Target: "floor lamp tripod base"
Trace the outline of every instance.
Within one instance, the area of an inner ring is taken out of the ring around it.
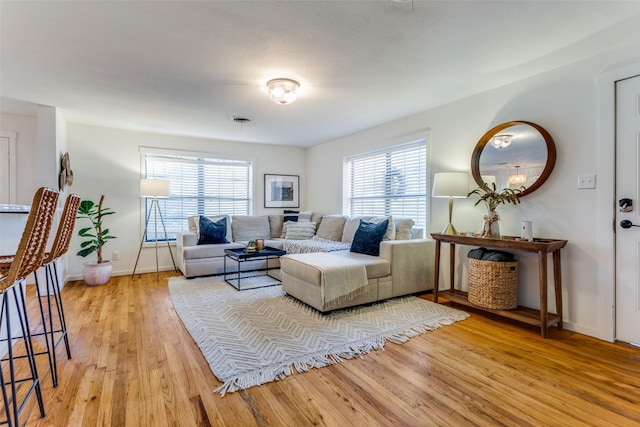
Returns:
[[[159,274],[158,247],[157,218],[159,216],[161,221],[166,243],[173,263],[174,271],[178,271],[169,242],[165,225],[161,212],[159,208],[157,199],[155,196],[152,200],[152,205],[147,215],[144,232],[141,241],[138,253],[132,274],[132,278],[135,274],[147,233],[149,220],[153,210],[155,219],[154,223],[156,228],[154,236],[156,264],[156,272],[158,276]]]

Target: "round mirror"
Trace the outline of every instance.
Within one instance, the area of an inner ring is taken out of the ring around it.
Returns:
[[[524,187],[521,197],[531,193],[541,186],[552,172],[556,158],[556,149],[553,139],[545,129],[533,123],[524,121],[512,121],[498,125],[486,132],[478,142],[473,152],[471,162],[471,170],[475,181],[480,186],[496,184],[497,191],[507,188],[519,188]]]

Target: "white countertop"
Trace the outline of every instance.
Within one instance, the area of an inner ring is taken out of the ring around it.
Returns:
[[[28,214],[30,210],[30,206],[26,205],[1,204],[0,205],[0,213],[23,214]]]

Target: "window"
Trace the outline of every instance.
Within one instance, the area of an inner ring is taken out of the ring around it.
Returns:
[[[157,199],[167,231],[169,240],[175,240],[177,231],[187,229],[187,217],[194,215],[203,215],[212,216],[220,214],[239,215],[252,215],[253,197],[253,166],[251,161],[220,159],[201,156],[170,154],[164,151],[143,152],[144,174],[146,178],[158,178],[170,180],[170,196],[166,199]],[[158,240],[165,239],[159,216],[155,224],[154,212],[151,212],[147,229],[146,241],[155,241],[156,224]],[[145,208],[145,219],[149,214],[151,207],[151,199],[146,199]]]
[[[370,153],[345,158],[343,175],[344,213],[351,216],[366,215],[407,217],[414,219],[417,227],[427,229],[427,181],[426,140],[422,140],[415,142],[401,145]]]

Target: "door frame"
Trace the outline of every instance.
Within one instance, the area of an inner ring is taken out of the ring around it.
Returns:
[[[598,77],[597,90],[598,115],[597,119],[598,131],[597,157],[598,181],[599,190],[596,199],[597,230],[596,235],[597,248],[596,259],[600,260],[600,267],[598,273],[598,299],[600,308],[598,312],[598,338],[608,341],[613,342],[616,336],[615,331],[616,312],[615,301],[616,283],[615,260],[615,186],[616,170],[615,166],[616,130],[615,98],[617,81],[623,80],[640,74],[640,62],[602,73]]]

